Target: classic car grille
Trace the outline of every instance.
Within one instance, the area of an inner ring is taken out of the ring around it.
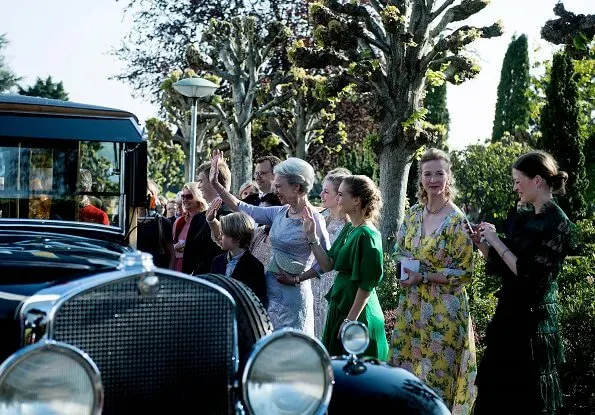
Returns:
[[[55,315],[52,338],[74,345],[87,353],[97,365],[101,373],[105,396],[103,415],[138,413],[177,413],[176,408],[195,408],[195,413],[231,413],[234,401],[227,386],[232,383],[234,347],[234,310],[232,302],[218,291],[202,283],[169,276],[160,276],[160,291],[154,296],[140,295],[137,277],[106,284],[78,294],[60,306]]]

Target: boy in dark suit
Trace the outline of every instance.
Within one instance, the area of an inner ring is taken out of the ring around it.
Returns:
[[[220,217],[221,234],[219,239],[221,248],[229,252],[225,254],[214,257],[211,272],[228,276],[244,283],[256,294],[265,307],[267,303],[265,274],[263,264],[255,257],[251,253],[248,248],[253,236],[254,228],[252,219],[246,214],[242,212],[237,212]]]

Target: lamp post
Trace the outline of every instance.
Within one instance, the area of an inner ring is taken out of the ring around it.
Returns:
[[[173,84],[174,90],[184,96],[192,99],[191,114],[191,121],[190,154],[188,180],[190,182],[194,181],[195,178],[196,162],[197,108],[197,99],[201,97],[212,95],[219,86],[210,81],[200,78],[184,78]]]

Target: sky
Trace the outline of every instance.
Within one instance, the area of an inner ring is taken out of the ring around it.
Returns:
[[[119,46],[132,25],[131,16],[123,12],[127,1],[103,0],[96,1],[86,0],[0,0],[0,33],[5,33],[10,43],[5,50],[6,61],[14,72],[23,77],[21,85],[26,86],[33,84],[37,78],[51,76],[56,81],[62,81],[72,101],[118,108],[134,113],[142,121],[157,114],[158,109],[146,99],[136,95],[129,85],[109,78],[121,72],[123,64],[108,53]],[[544,22],[555,17],[552,10],[557,0],[493,0],[486,8],[468,21],[475,25],[490,25],[499,19],[503,22],[505,33],[499,38],[475,41],[470,48],[483,69],[476,78],[458,86],[448,85],[448,107],[451,119],[449,138],[449,148],[459,149],[490,137],[492,128],[497,89],[503,58],[512,35],[528,34],[531,61],[548,59],[556,48],[540,39],[539,31]],[[595,13],[595,0],[564,0],[566,10],[588,14]]]

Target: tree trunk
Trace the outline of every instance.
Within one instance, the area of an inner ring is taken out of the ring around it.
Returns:
[[[251,122],[246,127],[242,128],[238,127],[234,128],[234,137],[230,137],[229,143],[230,145],[230,151],[231,163],[230,167],[232,175],[231,192],[236,195],[241,185],[252,178],[252,157],[251,134]]]
[[[383,245],[385,252],[391,252],[394,245],[394,238],[403,220],[406,203],[407,185],[409,171],[413,154],[410,154],[408,150],[394,144],[388,144],[383,146],[379,156],[380,166],[380,189],[382,194],[383,206],[380,222],[380,230],[383,240]],[[404,142],[404,137],[398,137],[393,142]]]

